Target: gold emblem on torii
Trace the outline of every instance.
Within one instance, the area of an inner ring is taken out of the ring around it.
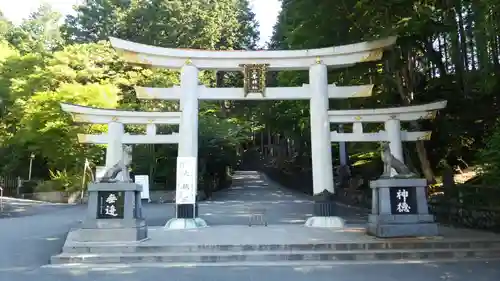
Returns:
[[[239,67],[243,67],[244,81],[244,97],[251,93],[260,93],[265,98],[267,68],[270,64],[243,64]]]

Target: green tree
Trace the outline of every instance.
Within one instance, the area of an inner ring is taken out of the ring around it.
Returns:
[[[6,36],[8,32],[12,27],[12,23],[5,17],[2,11],[0,11],[0,38],[3,40]]]
[[[18,26],[11,27],[7,35],[8,41],[23,53],[46,53],[60,48],[63,44],[63,40],[61,36],[59,22],[62,16],[61,14],[53,10],[49,4],[43,4],[25,20]]]
[[[107,40],[109,36],[113,36],[122,37],[122,33],[125,28],[123,24],[130,6],[141,5],[147,1],[135,0],[83,0],[75,9],[75,15],[68,15],[65,20],[65,24],[61,28],[66,40],[76,43],[82,43],[97,42],[103,40]]]
[[[112,36],[143,43],[166,47],[182,47],[212,49],[241,49],[254,47],[258,37],[254,15],[251,11],[247,0],[195,0],[191,1],[173,0],[86,0],[76,8],[76,15],[67,17],[63,29],[66,38],[74,42],[96,42]]]

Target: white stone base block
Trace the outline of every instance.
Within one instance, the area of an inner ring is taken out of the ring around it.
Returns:
[[[321,217],[318,216],[314,217],[308,218],[304,225],[307,227],[330,228],[336,228],[340,229],[345,227],[345,222],[342,218],[333,216],[325,217]]]
[[[192,218],[188,219],[182,218],[171,218],[166,224],[164,228],[167,229],[192,229],[206,227],[208,226],[206,222],[206,221],[201,218],[196,218],[192,219]]]

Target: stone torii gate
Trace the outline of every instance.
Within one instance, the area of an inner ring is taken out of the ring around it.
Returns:
[[[327,67],[338,68],[351,66],[357,63],[380,60],[384,50],[395,43],[396,37],[369,42],[318,49],[281,51],[216,51],[163,48],[136,43],[115,38],[110,38],[111,44],[127,62],[171,69],[181,69],[181,86],[170,88],[136,88],[139,97],[153,99],[179,99],[182,111],[180,129],[180,137],[178,157],[178,170],[180,163],[189,158],[191,163],[197,163],[198,149],[198,99],[244,100],[249,99],[264,100],[305,99],[310,100],[311,120],[311,136],[313,179],[313,194],[334,194],[334,185],[332,167],[331,143],[328,113],[329,98],[363,97],[371,95],[372,85],[341,87],[328,84]],[[187,201],[177,200],[177,217],[167,223],[167,228],[191,228],[205,225],[200,218],[195,218],[196,203],[194,200],[197,188],[195,180],[189,180],[191,183],[177,184],[177,194],[183,192],[183,186],[192,194]],[[243,71],[245,78],[245,88],[209,88],[199,85],[199,70]],[[282,70],[309,70],[309,83],[299,87],[267,88],[265,79],[267,70],[277,71]],[[306,226],[335,227],[343,227],[344,221],[336,216],[334,204],[324,200],[319,200],[315,203],[314,216],[306,222]],[[184,181],[178,171],[177,183]],[[191,174],[196,174],[195,167],[191,167]]]
[[[433,132],[427,131],[409,132],[405,130],[401,130],[401,122],[408,122],[426,119],[433,119],[436,115],[438,110],[446,107],[447,101],[442,101],[427,104],[411,106],[375,109],[345,110],[336,110],[328,111],[329,122],[339,124],[352,124],[352,133],[340,133],[336,131],[331,132],[331,142],[377,142],[388,141],[391,152],[397,159],[404,163],[404,158],[402,142],[406,141],[429,140]],[[363,132],[363,123],[384,123],[384,129],[378,132],[370,133]],[[393,168],[392,175],[396,173]]]

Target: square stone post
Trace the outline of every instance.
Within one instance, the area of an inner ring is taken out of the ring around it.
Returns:
[[[195,228],[206,226],[206,222],[197,217],[197,206],[196,202],[197,186],[198,132],[198,113],[199,109],[198,94],[198,68],[188,62],[181,68],[181,95],[180,99],[181,117],[181,122],[179,128],[179,137],[177,169],[185,169],[184,174],[188,173],[190,178],[194,178],[189,183],[183,182],[185,181],[183,173],[177,173],[176,179],[177,183],[176,190],[176,217],[168,221],[164,228],[173,229]],[[184,192],[180,189],[187,186],[191,193],[188,202],[179,202],[181,198],[180,194]],[[185,164],[186,161],[192,164]]]
[[[329,103],[327,69],[326,65],[320,62],[310,67],[309,73],[310,91],[311,96],[310,103],[311,150],[313,175],[313,194],[315,198],[314,211],[314,217],[310,218],[306,221],[306,226],[315,227],[343,227],[344,223],[342,219],[335,217],[335,205],[332,201],[334,190],[333,170],[330,131],[330,124],[328,116]]]

